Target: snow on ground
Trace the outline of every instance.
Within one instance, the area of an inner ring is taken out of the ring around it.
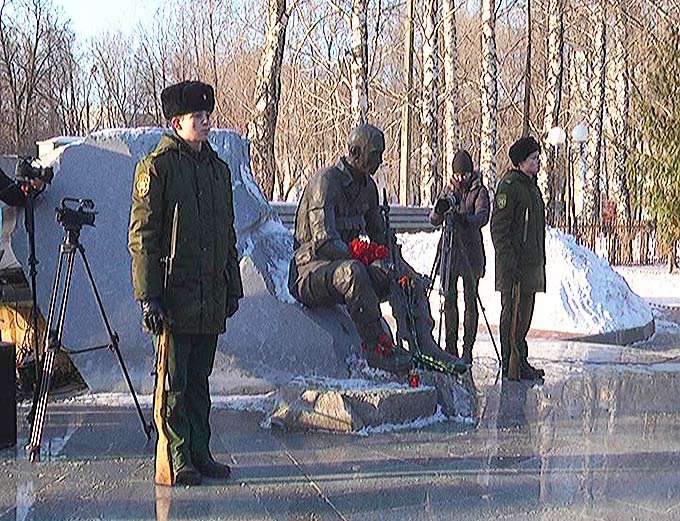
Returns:
[[[440,423],[452,420],[441,411],[441,406],[437,406],[437,409],[434,415],[427,417],[421,417],[409,422],[398,424],[387,423],[377,426],[367,426],[355,433],[359,436],[368,436],[374,434],[381,434],[406,430],[417,430],[436,423]],[[460,417],[453,420],[468,423],[472,419]]]
[[[624,277],[633,291],[652,304],[676,307],[680,307],[680,272],[668,273],[668,265],[655,265],[651,266],[618,266],[614,268],[616,272]]]
[[[612,269],[608,263],[588,249],[578,245],[573,237],[549,228],[546,235],[547,281],[547,292],[537,294],[535,309],[532,325],[534,329],[589,335],[644,326],[653,319],[652,311],[646,301],[632,291],[624,278]],[[404,256],[420,273],[430,274],[435,257],[440,231],[398,235]],[[494,250],[487,226],[483,232],[487,260],[485,276],[480,283],[480,296],[491,324],[498,325],[500,313],[500,295],[494,289]],[[440,298],[438,292],[439,284],[438,278],[431,296],[431,307],[436,320],[439,314]],[[459,282],[459,309],[463,309],[462,296],[462,282]]]

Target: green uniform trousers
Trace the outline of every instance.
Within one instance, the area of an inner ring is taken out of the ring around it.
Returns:
[[[211,404],[208,380],[213,368],[217,342],[217,334],[192,334],[172,333],[170,340],[170,348],[168,353],[166,386],[166,409],[163,415],[165,420],[173,467],[176,471],[184,465],[210,461],[209,443],[211,434],[209,420]],[[154,337],[156,345],[159,337]]]

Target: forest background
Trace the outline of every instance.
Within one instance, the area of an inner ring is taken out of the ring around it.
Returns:
[[[668,251],[677,252],[680,225],[680,2],[669,0],[167,0],[149,17],[130,27],[103,31],[86,38],[74,33],[74,25],[56,0],[0,0],[0,154],[35,155],[35,141],[58,136],[82,136],[103,128],[164,126],[159,95],[164,86],[186,79],[199,79],[215,86],[217,103],[212,126],[234,129],[250,138],[253,172],[269,200],[296,200],[309,176],[344,153],[347,133],[355,125],[366,120],[385,130],[387,141],[385,161],[376,178],[387,189],[393,202],[429,206],[450,177],[452,156],[459,147],[468,149],[491,191],[509,167],[507,147],[521,135],[533,135],[543,144],[543,161],[538,180],[547,203],[549,223],[573,232],[588,226],[653,224]]]

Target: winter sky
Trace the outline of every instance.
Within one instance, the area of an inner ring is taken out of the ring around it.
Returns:
[[[55,5],[60,5],[67,17],[71,19],[74,32],[81,38],[86,39],[106,30],[127,32],[132,29],[142,20],[150,18],[161,2],[160,0],[55,0]]]

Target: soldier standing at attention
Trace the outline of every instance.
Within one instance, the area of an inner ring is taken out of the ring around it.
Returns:
[[[545,266],[545,214],[544,203],[535,179],[540,165],[540,146],[533,137],[522,137],[509,148],[509,156],[514,167],[507,172],[497,189],[491,221],[490,229],[495,251],[495,289],[501,292],[500,336],[501,340],[503,375],[507,377],[510,354],[510,332],[515,306],[515,299],[519,299],[516,328],[516,336],[521,379],[536,379],[544,377],[544,371],[529,365],[526,337],[531,324],[536,292],[545,292],[546,281]],[[519,293],[515,295],[512,288],[519,282]]]
[[[214,360],[218,335],[225,331],[225,321],[238,310],[238,301],[243,295],[236,245],[231,177],[228,166],[209,145],[210,115],[214,108],[214,88],[201,82],[187,81],[165,88],[161,94],[163,112],[173,130],[163,135],[157,147],[137,165],[133,190],[129,237],[129,248],[132,258],[132,276],[135,296],[141,305],[144,328],[154,335],[157,348],[160,333],[167,334],[166,372],[156,375],[155,414],[159,440],[167,446],[166,457],[156,457],[156,482],[160,484],[198,485],[202,477],[229,478],[231,468],[214,460],[209,449],[210,434],[209,417],[211,405],[208,382]],[[164,268],[161,261],[169,255],[175,205],[178,209],[177,241],[172,276],[163,292]],[[159,465],[169,466],[168,480],[159,480]]]

